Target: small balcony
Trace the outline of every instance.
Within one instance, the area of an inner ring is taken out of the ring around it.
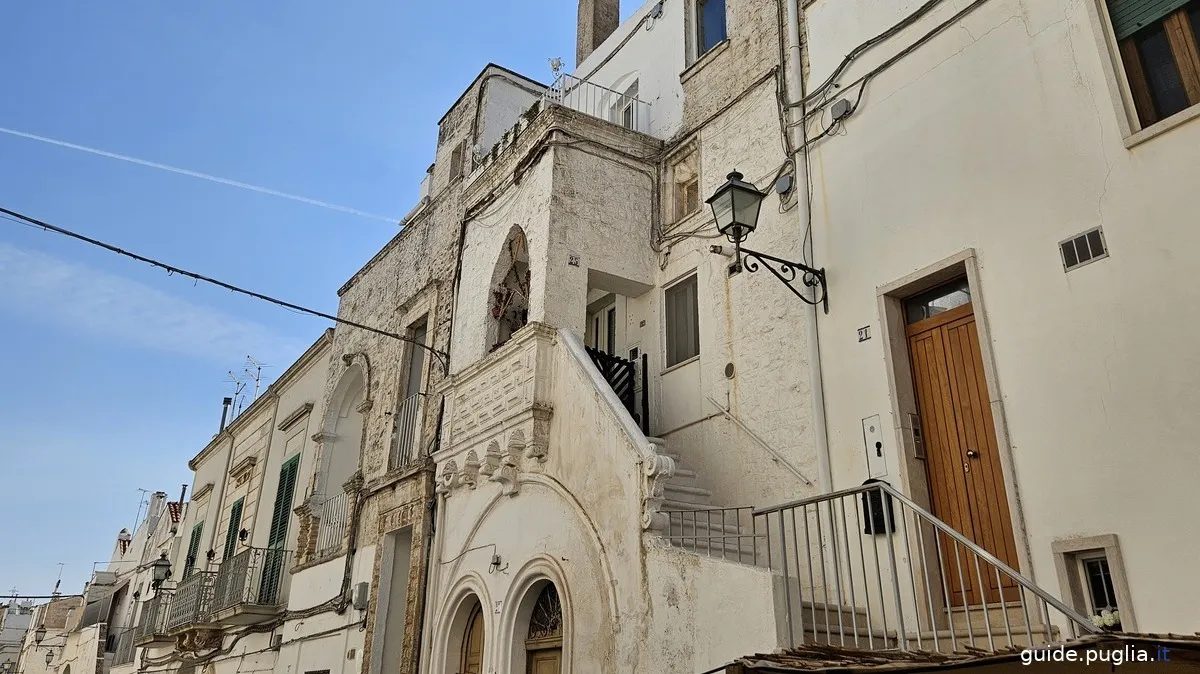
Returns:
[[[172,594],[164,591],[159,591],[155,597],[143,602],[138,622],[133,631],[134,642],[139,646],[170,642],[172,640],[167,633],[167,624]]]
[[[165,626],[167,633],[172,634],[187,630],[195,626],[205,624],[211,608],[215,584],[216,572],[194,572],[180,582],[169,605]]]
[[[393,425],[389,456],[389,470],[396,470],[404,468],[411,464],[418,458],[420,441],[418,431],[420,419],[419,415],[421,406],[421,393],[414,393],[406,398],[398,407],[397,411],[393,418]]]
[[[347,491],[324,500],[318,512],[317,531],[317,538],[315,552],[315,559],[325,559],[337,555],[343,549],[345,536],[349,522],[350,502],[350,495]]]
[[[291,562],[292,551],[278,549],[248,548],[222,563],[214,578],[211,606],[206,622],[221,625],[252,625],[268,621],[281,613],[286,603],[286,592],[287,570]]]
[[[543,105],[559,105],[643,134],[651,134],[651,108],[650,104],[637,98],[636,83],[630,90],[620,92],[562,73],[543,95],[542,101]]]
[[[132,628],[121,631],[115,635],[115,646],[111,663],[111,666],[119,666],[129,664],[133,662],[136,649],[136,628]]]

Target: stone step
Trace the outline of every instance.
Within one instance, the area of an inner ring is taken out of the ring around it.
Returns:
[[[669,532],[673,535],[710,536],[743,536],[748,538],[752,535],[749,530],[739,526],[735,520],[728,518],[723,524],[719,516],[709,521],[706,517],[704,511],[682,511],[669,517],[670,527]],[[693,519],[693,514],[698,515]]]
[[[706,510],[711,508],[711,504],[705,503],[697,503],[689,501],[683,501],[671,498],[664,498],[661,508],[661,510],[670,511],[672,510],[685,511]]]
[[[666,500],[685,502],[706,506],[711,506],[711,501],[712,494],[709,490],[698,487],[677,483],[672,480],[668,480],[664,486],[664,496]]]

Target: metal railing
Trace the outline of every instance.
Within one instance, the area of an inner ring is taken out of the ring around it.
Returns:
[[[277,606],[285,601],[284,585],[292,551],[279,549],[249,548],[222,562],[216,575],[211,609],[213,613],[240,605]]]
[[[623,93],[562,73],[542,96],[543,104],[553,104],[569,108],[596,118],[602,119],[635,131],[648,134],[650,130],[651,116],[651,105],[628,93]]]
[[[342,548],[349,517],[349,505],[350,497],[349,493],[343,493],[330,497],[323,502],[319,516],[316,554],[318,558],[338,553]]]
[[[126,629],[116,635],[116,644],[113,659],[111,664],[115,666],[132,663],[134,659],[135,649],[135,629]]]
[[[400,468],[412,463],[417,457],[419,416],[421,393],[416,393],[409,396],[399,405],[393,418],[393,423],[389,461],[389,470]]]
[[[639,391],[637,384],[638,380],[638,362],[615,356],[593,347],[584,348],[593,363],[637,423],[644,434],[649,435],[649,418],[648,395],[646,389],[647,356],[643,353],[640,366],[643,384]]]
[[[756,566],[766,562],[765,551],[760,552],[760,547],[767,542],[766,531],[760,531],[758,519],[753,516],[753,507],[731,507],[727,508],[707,508],[683,510],[664,510],[659,512],[667,516],[667,528],[664,536],[672,546],[707,556]]]
[[[975,543],[885,483],[870,484],[754,511],[759,529],[767,533],[767,555],[776,580],[786,620],[784,640],[791,646],[807,641],[869,649],[910,649],[955,652],[968,648],[991,651],[1028,647],[1058,641],[1064,630],[1073,638],[1098,631],[1091,622]]]
[[[177,586],[167,614],[166,629],[173,630],[194,623],[202,622],[209,614],[214,591],[216,572],[193,572]]]
[[[165,634],[167,621],[172,594],[159,589],[157,595],[148,600],[143,602],[137,625],[134,630],[136,639]]]

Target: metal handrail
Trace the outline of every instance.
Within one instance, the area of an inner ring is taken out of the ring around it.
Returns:
[[[651,104],[636,97],[564,73],[560,75],[542,96],[542,104],[555,104],[644,133],[649,133],[651,120]],[[621,116],[617,119],[613,119],[617,115]]]
[[[904,650],[912,640],[922,649],[924,636],[939,650],[947,630],[952,650],[959,648],[954,613],[961,610],[970,645],[977,646],[972,612],[982,610],[984,635],[991,650],[996,650],[992,612],[997,606],[989,603],[984,567],[1000,601],[996,629],[1003,628],[1009,647],[1017,647],[1012,620],[1016,620],[1032,647],[1035,638],[1026,600],[1026,592],[1042,603],[1036,617],[1045,629],[1046,642],[1052,640],[1051,607],[1064,617],[1072,635],[1098,632],[1089,620],[983,548],[886,483],[876,482],[754,510],[754,518],[763,518],[770,564],[783,575],[789,642],[794,645],[797,625],[801,634],[815,637],[820,629],[831,643],[835,630],[844,643],[849,622],[854,623],[850,633],[856,647],[863,635],[872,649],[877,639],[887,648],[894,642]],[[856,536],[852,537],[847,516],[847,502],[852,503]],[[939,625],[935,612],[944,608],[949,625]],[[1018,598],[1016,602],[1006,598],[1014,593],[1005,589],[1004,575]],[[916,621],[916,631],[906,629],[906,616]],[[890,578],[891,597],[885,595],[885,572]],[[945,536],[953,553],[943,547],[938,535]],[[932,533],[933,551],[927,555],[926,542]],[[983,603],[971,604],[968,596],[973,593]],[[862,586],[856,588],[855,577],[861,569]],[[909,535],[910,514],[916,543]],[[946,569],[957,570],[958,587],[954,587],[954,573]],[[859,518],[859,498],[862,497],[863,517]],[[963,603],[950,599],[958,591]],[[868,571],[868,559],[875,572],[873,579]],[[832,551],[832,565],[826,558],[826,550]],[[817,611],[824,612],[824,624],[818,618]],[[1017,607],[1023,615],[1009,616]],[[905,595],[913,599],[910,612]],[[855,537],[858,543],[856,552],[851,544]],[[877,592],[877,607],[870,593]],[[967,551],[965,556],[959,554],[960,545]]]
[[[267,548],[248,548],[222,563],[217,573],[212,608],[213,613],[241,605],[277,606],[285,601],[284,582],[292,552],[288,550]]]
[[[417,458],[417,454],[420,401],[422,393],[414,393],[399,404],[393,419],[393,425],[389,456],[389,470],[393,470],[409,465]]]
[[[349,493],[344,492],[326,499],[322,504],[317,525],[318,531],[316,553],[318,557],[332,555],[340,551],[344,545],[344,536],[349,523]]]
[[[753,515],[753,507],[700,507],[686,510],[660,509],[659,513],[667,517],[666,531],[661,535],[673,546],[710,557],[758,566],[766,558],[759,553],[759,545],[767,540],[766,532],[759,532],[757,520]],[[747,525],[751,528],[749,533],[744,532]]]

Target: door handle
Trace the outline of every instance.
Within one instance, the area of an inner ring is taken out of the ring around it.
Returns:
[[[980,454],[976,451],[972,449],[968,449],[966,453],[967,457],[970,458],[978,458]]]

